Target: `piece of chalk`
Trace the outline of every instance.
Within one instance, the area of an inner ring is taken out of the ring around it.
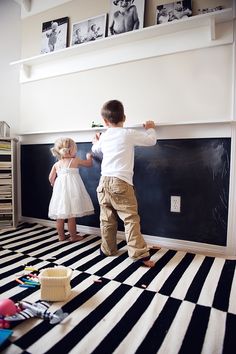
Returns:
[[[25,282],[29,281],[29,279],[27,278],[21,278],[21,280]]]
[[[35,285],[23,284],[18,285],[21,287],[28,288],[35,288]]]
[[[15,279],[18,283],[23,284],[24,284],[24,282],[17,278]]]
[[[36,271],[38,270],[33,267],[27,266],[24,268],[24,270],[29,271]]]
[[[25,284],[32,285],[39,286],[40,284],[36,282],[29,281],[25,281],[24,285]]]

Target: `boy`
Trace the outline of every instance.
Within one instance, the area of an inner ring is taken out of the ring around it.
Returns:
[[[156,265],[150,259],[149,251],[140,230],[140,218],[138,214],[138,208],[133,186],[134,148],[134,146],[151,146],[156,144],[156,136],[155,125],[153,121],[147,121],[143,126],[147,132],[140,132],[136,130],[128,129],[123,128],[125,120],[124,108],[121,102],[116,100],[112,100],[105,103],[102,108],[101,114],[105,124],[108,128],[101,136],[96,135],[94,139],[92,149],[93,153],[98,154],[102,153],[101,177],[97,191],[98,199],[100,206],[100,223],[102,239],[101,248],[101,255],[108,256],[115,255],[117,251],[116,237],[117,229],[117,215],[121,218],[124,223],[127,244],[129,257],[149,267]]]

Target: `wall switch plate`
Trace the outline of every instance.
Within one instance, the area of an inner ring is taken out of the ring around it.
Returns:
[[[180,213],[181,211],[181,197],[179,196],[171,196],[170,199],[170,210],[171,212]]]

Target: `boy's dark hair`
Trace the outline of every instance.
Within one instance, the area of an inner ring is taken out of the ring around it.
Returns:
[[[120,101],[116,100],[110,100],[103,105],[101,112],[102,117],[107,120],[111,123],[114,124],[118,124],[118,123],[123,121],[124,119],[124,109],[123,105]]]

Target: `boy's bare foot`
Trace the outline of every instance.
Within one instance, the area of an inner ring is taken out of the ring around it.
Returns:
[[[72,236],[69,238],[70,242],[75,242],[83,240],[83,236],[82,236],[78,234],[76,235],[72,237]]]
[[[144,260],[142,261],[143,265],[147,266],[145,267],[150,267],[151,268],[155,266],[155,262],[154,262],[150,260]]]

